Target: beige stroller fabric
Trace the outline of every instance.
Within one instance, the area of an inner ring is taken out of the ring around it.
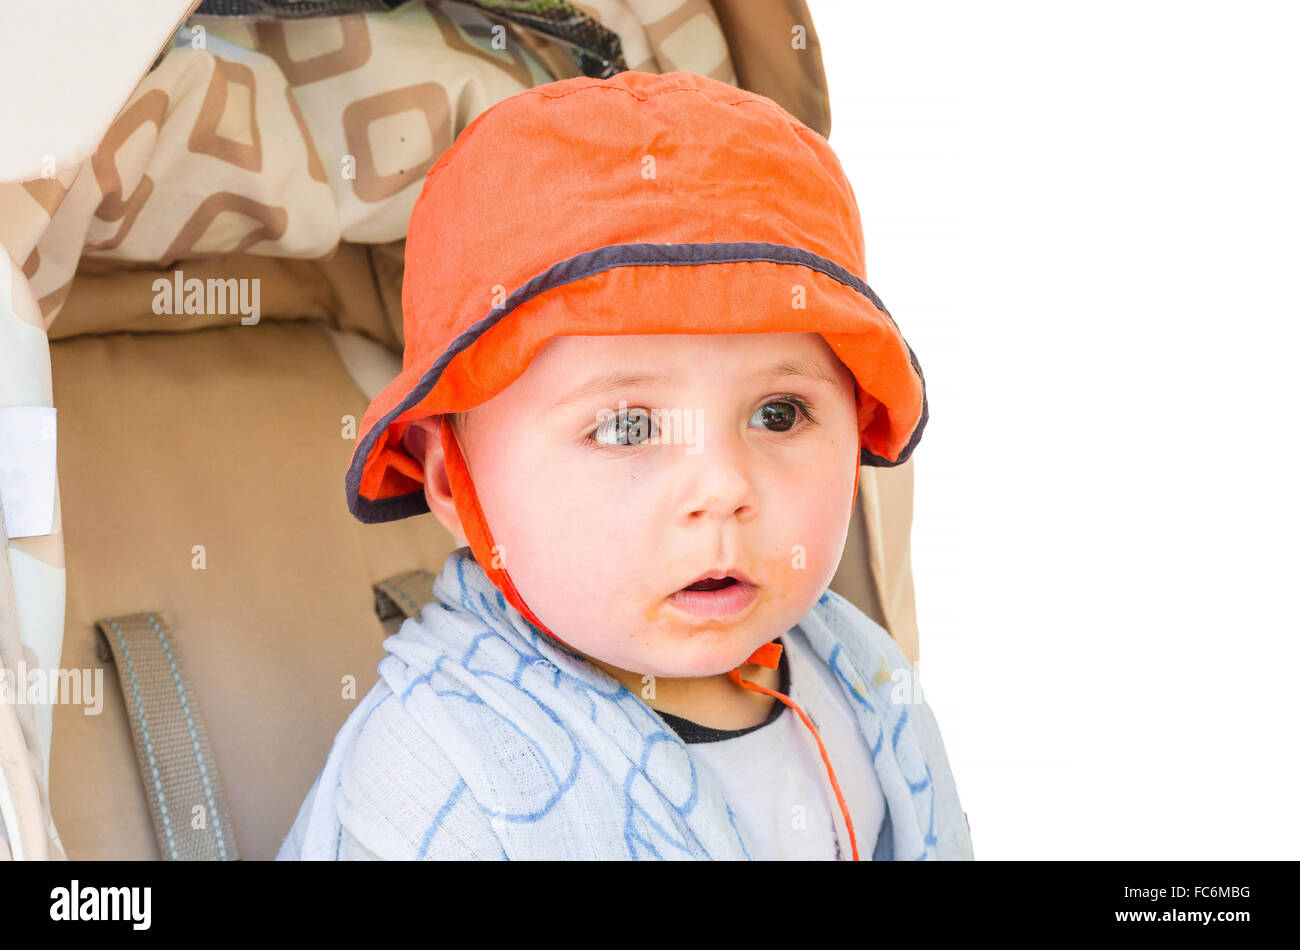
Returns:
[[[62,67],[51,96],[74,121],[41,148],[29,148],[21,113],[0,150],[0,235],[10,261],[0,268],[0,425],[8,408],[57,407],[58,482],[45,485],[53,518],[0,544],[0,658],[6,668],[110,668],[98,717],[67,705],[0,703],[0,857],[160,858],[158,814],[136,772],[133,734],[112,664],[95,650],[94,627],[106,618],[166,610],[227,794],[232,852],[252,859],[272,856],[349,705],[339,700],[339,677],[372,678],[386,627],[374,613],[374,584],[438,567],[456,543],[429,518],[388,526],[358,526],[343,504],[343,477],[352,444],[346,428],[401,367],[401,266],[405,226],[424,174],[465,125],[494,102],[540,83],[579,74],[573,56],[559,44],[464,3],[430,0],[379,13],[291,20],[240,20],[189,16],[197,1],[108,7],[122,57],[81,63],[57,49],[48,59]],[[737,0],[590,0],[573,5],[618,34],[627,66],[647,71],[692,70],[772,96],[825,135],[829,113],[816,35],[803,0],[754,5]],[[889,630],[913,663],[918,658],[909,551],[912,478],[910,465],[862,472],[855,527],[833,586]],[[266,467],[285,474],[282,492],[258,489]],[[106,20],[104,6],[86,3],[81,26]],[[10,30],[6,43],[39,43],[40,31]],[[69,90],[93,87],[81,113]],[[197,547],[214,563],[196,570]]]

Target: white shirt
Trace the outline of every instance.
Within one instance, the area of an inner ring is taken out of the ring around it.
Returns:
[[[759,726],[732,731],[710,729],[673,716],[663,716],[685,741],[697,768],[706,769],[735,813],[737,825],[752,857],[757,860],[852,860],[848,832],[814,736],[793,709],[775,699],[781,711]],[[818,658],[802,633],[795,627],[780,639],[791,682],[785,693],[808,715],[821,736],[853,823],[860,860],[870,860],[885,814],[884,797],[852,709],[831,672]]]

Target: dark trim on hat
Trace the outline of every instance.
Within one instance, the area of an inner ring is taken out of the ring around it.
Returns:
[[[450,361],[506,316],[537,295],[617,267],[656,265],[696,265],[714,263],[763,262],[800,265],[824,274],[861,293],[883,312],[902,338],[895,321],[873,290],[859,277],[829,259],[800,248],[765,242],[709,242],[673,244],[636,243],[609,245],[574,255],[553,265],[533,277],[509,295],[504,302],[457,337],[422,376],[406,396],[367,431],[356,448],[345,481],[349,510],[363,523],[387,522],[430,511],[423,490],[376,501],[363,498],[358,490],[365,461],[377,441],[399,415],[420,402],[433,389]],[[906,462],[919,441],[929,417],[924,378],[916,356],[904,338],[911,365],[921,381],[923,401],[920,419],[896,462],[878,456],[861,447],[859,464],[876,467],[895,467]]]

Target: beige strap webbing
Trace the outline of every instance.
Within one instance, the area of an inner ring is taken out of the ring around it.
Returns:
[[[127,709],[137,761],[163,860],[239,860],[224,794],[192,686],[164,621],[154,611],[99,620],[95,625],[111,653]]]
[[[435,599],[433,592],[434,574],[428,570],[417,569],[396,574],[374,585],[375,597],[375,610],[381,620],[387,620],[400,614],[408,618],[419,618],[423,607]]]

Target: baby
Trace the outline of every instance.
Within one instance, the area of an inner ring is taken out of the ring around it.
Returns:
[[[429,173],[411,220],[403,296],[406,337],[405,369],[368,410],[348,478],[349,506],[363,522],[384,521],[429,511],[461,542],[434,583],[435,601],[388,640],[378,682],[347,720],[280,851],[279,858],[743,858],[970,859],[969,833],[933,714],[923,701],[898,700],[895,671],[912,672],[890,635],[828,587],[844,551],[861,464],[900,465],[914,449],[928,414],[920,368],[892,320],[861,277],[861,229],[851,191],[826,141],[767,99],[694,74],[627,72],[606,80],[566,79],[502,101],[475,119]],[[525,239],[516,222],[541,225]]]
[[[524,374],[501,394],[467,413],[456,431],[479,497],[516,588],[526,603],[572,648],[636,693],[646,675],[656,677],[651,707],[716,728],[741,728],[764,720],[772,699],[736,686],[724,674],[799,621],[828,587],[845,547],[859,455],[853,377],[818,334],[792,334],[563,337],[549,341]],[[428,507],[463,544],[466,536],[449,489],[436,419],[424,419],[406,430],[412,454],[425,459]],[[689,412],[700,416],[694,447],[675,444],[670,422]],[[745,580],[712,592],[691,595],[683,589],[710,572]],[[617,367],[618,375],[646,380],[633,385],[586,380],[599,367]],[[775,689],[776,671],[757,667],[749,679]]]

